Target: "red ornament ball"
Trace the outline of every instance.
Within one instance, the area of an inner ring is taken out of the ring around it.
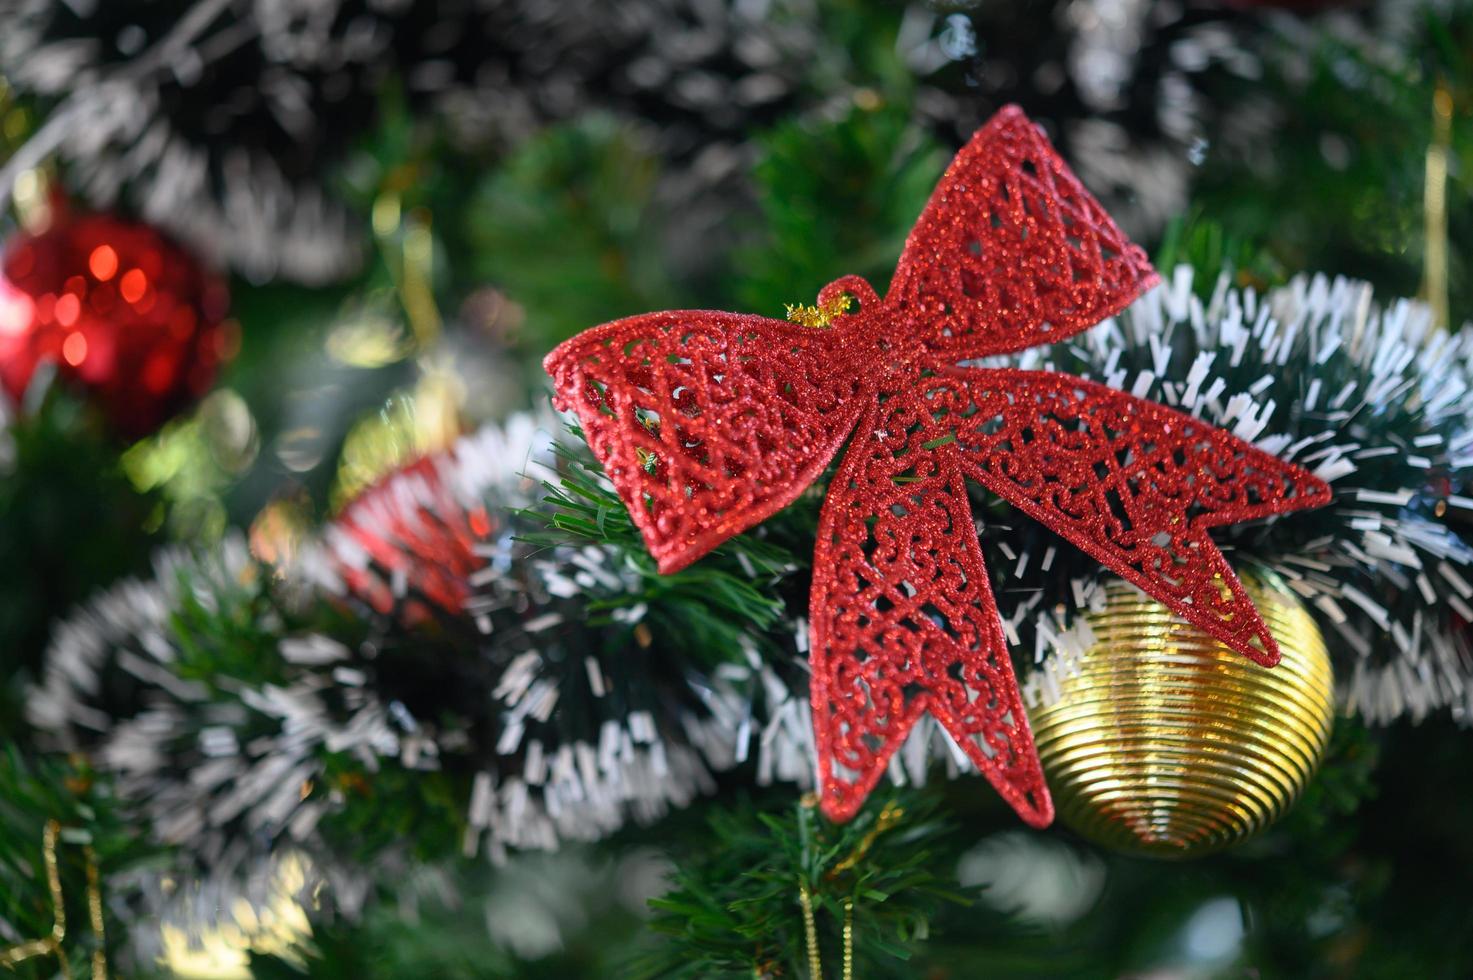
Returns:
[[[131,438],[146,435],[207,390],[235,343],[235,326],[227,321],[228,291],[224,281],[205,270],[194,257],[149,226],[106,215],[59,216],[45,232],[17,234],[5,247],[0,262],[0,385],[19,402],[42,364],[51,364],[63,380],[84,389],[101,406],[118,432]]]

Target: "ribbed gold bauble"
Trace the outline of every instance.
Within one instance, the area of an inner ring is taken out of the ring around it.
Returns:
[[[1096,638],[1075,672],[1061,678],[1061,698],[1031,715],[1035,741],[1061,821],[1086,837],[1116,850],[1146,856],[1180,858],[1200,856],[1243,840],[1274,822],[1298,796],[1322,758],[1333,720],[1332,673],[1321,633],[1298,599],[1275,580],[1243,576],[1244,585],[1281,648],[1282,660],[1275,668],[1263,668],[1172,615],[1166,607],[1118,580],[1107,585],[1107,607],[1089,619]]]

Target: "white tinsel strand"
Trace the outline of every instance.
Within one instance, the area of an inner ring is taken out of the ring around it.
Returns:
[[[216,590],[232,588],[251,563],[243,537],[231,536],[214,552],[199,556],[181,547],[162,549],[154,558],[155,575],[147,579],[128,579],[101,593],[56,626],[45,659],[41,684],[32,690],[26,706],[29,722],[60,740],[58,747],[71,751],[78,747],[78,729],[93,733],[107,732],[115,720],[88,705],[88,699],[99,694],[99,673],[120,648],[138,649],[150,655],[155,665],[168,661],[170,645],[163,632],[186,587],[199,602],[213,602]],[[145,682],[159,680],[159,669],[135,652],[126,659],[125,668]],[[163,681],[176,697],[188,700],[199,696],[191,686],[168,675]]]
[[[312,284],[339,278],[359,265],[361,246],[345,210],[329,200],[317,183],[288,177],[275,146],[225,140],[237,112],[230,95],[249,88],[261,99],[260,119],[306,146],[323,123],[305,96],[311,77],[361,65],[366,53],[352,49],[348,39],[320,37],[327,19],[272,16],[273,3],[239,5],[228,0],[200,0],[158,25],[160,32],[152,39],[138,24],[124,24],[115,37],[45,36],[51,25],[74,16],[80,26],[95,11],[90,3],[60,8],[43,0],[3,0],[0,9],[7,30],[0,37],[0,64],[15,87],[44,96],[63,97],[45,123],[0,171],[0,203],[9,195],[15,177],[56,152],[81,162],[82,192],[95,204],[111,207],[126,186],[134,187],[134,202],[143,217],[183,238],[213,260],[227,261],[258,280],[281,274]],[[213,70],[247,51],[259,60],[257,76],[235,87],[217,84],[219,104],[195,107],[205,121],[201,132],[186,132],[163,109],[166,88],[192,98]]]

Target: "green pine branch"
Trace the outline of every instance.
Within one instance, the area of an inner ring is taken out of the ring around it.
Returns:
[[[746,800],[712,810],[708,831],[679,854],[670,892],[651,903],[656,915],[650,926],[665,939],[641,959],[637,973],[647,977],[805,977],[816,962],[823,976],[839,977],[848,948],[858,977],[908,976],[908,962],[930,934],[933,920],[944,905],[970,903],[971,896],[956,884],[952,873],[958,829],[940,814],[935,795],[921,791],[877,790],[854,821],[836,824],[821,816],[811,798],[754,803]]]
[[[108,783],[81,760],[27,759],[13,743],[0,751],[0,966],[8,967],[3,974],[26,980],[49,980],[60,975],[68,980],[93,976],[91,962],[94,951],[100,951],[115,965],[134,924],[113,913],[123,906],[108,877],[148,861],[157,851],[127,820]],[[44,845],[47,824],[54,820],[60,828],[54,853],[62,898],[63,930],[60,947],[70,972],[60,972],[63,961],[50,951],[20,959],[15,947],[54,935],[58,914],[50,891]],[[104,903],[104,941],[92,931],[89,895],[89,863],[98,876],[98,896]]]

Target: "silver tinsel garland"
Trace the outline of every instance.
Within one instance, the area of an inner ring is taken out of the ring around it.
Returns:
[[[630,816],[645,823],[715,787],[710,773],[747,759],[755,700],[782,703],[794,700],[778,676],[757,657],[755,635],[742,662],[724,664],[711,676],[686,668],[678,678],[645,677],[652,689],[674,680],[677,693],[673,699],[651,698],[623,677],[636,669],[636,649],[622,662],[591,645],[578,649],[579,634],[604,628],[582,624],[593,604],[608,606],[614,628],[637,628],[647,609],[639,599],[639,579],[616,553],[594,546],[539,549],[519,543],[517,523],[499,519],[538,502],[542,481],[557,479],[552,452],[553,420],[520,416],[502,427],[486,427],[434,461],[434,480],[419,472],[402,472],[364,497],[369,509],[355,518],[391,544],[410,550],[426,523],[440,523],[444,507],[464,512],[479,506],[496,515],[495,528],[474,546],[482,566],[471,574],[463,614],[474,628],[464,636],[491,665],[485,710],[498,719],[491,758],[471,759],[478,769],[472,783],[464,851],[474,853],[484,845],[499,859],[507,847],[552,849],[562,840],[592,840],[618,829]],[[340,571],[346,568],[373,575],[374,563],[361,544],[341,526],[329,526],[322,536],[322,548],[305,561],[302,572],[328,594],[350,595]],[[764,771],[786,772],[797,759],[777,730],[755,750]],[[414,589],[409,577],[389,573],[381,584],[403,599]],[[464,733],[440,732],[441,755],[455,753]],[[450,499],[433,488],[449,488]]]
[[[608,641],[639,636],[655,600],[634,556],[597,545],[528,543],[518,510],[539,505],[542,480],[558,480],[551,419],[521,417],[471,436],[424,468],[410,468],[378,485],[354,520],[412,551],[421,532],[480,506],[496,519],[473,546],[479,565],[467,581],[469,600],[428,629],[404,627],[396,618],[416,596],[415,574],[381,568],[341,520],[269,589],[279,602],[260,612],[261,573],[237,538],[209,556],[164,552],[154,578],[121,583],[59,625],[30,719],[62,748],[88,748],[163,840],[184,845],[205,864],[245,867],[261,846],[321,849],[320,821],[354,802],[328,775],[328,757],[347,758],[369,778],[386,768],[460,774],[467,814],[463,851],[492,854],[602,837],[632,819],[648,822],[712,789],[714,773],[750,762],[756,781],[812,785],[810,710],[800,677],[807,623],[742,636],[726,659],[697,668],[692,652]],[[1118,317],[1065,345],[1016,357],[1010,363],[1082,373],[1194,414],[1314,470],[1336,490],[1326,509],[1224,531],[1219,539],[1233,561],[1271,567],[1298,593],[1321,622],[1339,663],[1344,706],[1375,724],[1447,709],[1462,721],[1472,716],[1473,548],[1445,521],[1473,510],[1473,340],[1433,328],[1425,307],[1405,300],[1379,306],[1361,283],[1306,276],[1266,295],[1230,288],[1225,274],[1206,302],[1194,295],[1190,271],[1181,270]],[[1031,701],[1049,700],[1059,675],[1093,641],[1083,615],[1101,599],[1099,568],[1046,538],[984,520],[981,530],[1009,640],[1037,662],[1024,687]],[[277,664],[272,684],[192,676],[173,621],[183,601],[249,609]],[[971,768],[939,726],[924,718],[890,765],[894,782],[922,783],[938,761],[952,776]],[[378,622],[359,641],[290,629],[279,619],[323,596],[358,624]],[[368,609],[344,577],[347,569],[368,575],[402,601],[389,614]],[[386,661],[404,658],[437,687],[420,711]],[[119,678],[132,690],[126,711],[114,712]],[[754,568],[754,587],[772,587]]]
[[[8,197],[16,175],[56,154],[76,165],[77,192],[96,206],[112,207],[126,194],[141,216],[188,242],[211,260],[228,263],[259,280],[281,274],[313,285],[338,278],[358,266],[361,246],[349,215],[311,174],[341,136],[342,114],[331,124],[323,91],[348,90],[388,44],[385,36],[332,34],[332,8],[321,3],[296,10],[270,0],[198,0],[181,13],[134,9],[87,0],[65,5],[36,0],[0,0],[0,71],[17,91],[59,100],[41,127],[0,169],[0,203]]]
[[[14,90],[50,105],[42,126],[0,171],[0,203],[18,174],[56,155],[68,165],[69,188],[96,207],[126,205],[207,255],[258,281],[279,277],[316,285],[354,273],[364,255],[364,233],[332,188],[351,150],[380,118],[384,94],[402,91],[415,118],[441,126],[454,145],[471,153],[501,153],[546,126],[592,111],[611,113],[635,127],[666,166],[659,196],[707,236],[724,230],[756,151],[753,135],[794,114],[829,115],[860,91],[850,54],[814,0],[579,0],[549,4],[523,0],[199,0],[183,5],[108,3],[103,0],[0,0],[0,73]],[[947,24],[918,4],[907,19],[899,59],[922,80],[964,53],[944,38]],[[963,113],[954,95],[922,87],[919,112],[936,128]]]
[[[577,638],[603,627],[583,625],[590,603],[611,603],[615,622],[635,627],[645,611],[635,592],[639,579],[610,551],[592,546],[539,549],[519,543],[514,522],[505,519],[475,546],[482,561],[455,645],[425,643],[426,670],[474,656],[484,666],[481,717],[438,723],[416,716],[374,670],[383,655],[370,641],[355,649],[320,633],[286,633],[273,643],[285,679],[256,685],[224,676],[189,681],[176,674],[183,657],[170,621],[186,595],[214,609],[244,610],[259,593],[258,568],[238,537],[201,556],[174,549],[161,554],[153,578],[122,582],[87,603],[57,627],[42,681],[29,698],[30,720],[62,749],[85,749],[117,778],[120,795],[138,804],[157,838],[185,847],[206,866],[242,866],[261,842],[318,849],[318,822],[350,801],[342,790],[321,792],[329,756],[346,755],[370,775],[387,765],[420,772],[473,767],[464,850],[503,856],[508,848],[555,848],[560,841],[602,838],[632,817],[645,823],[713,788],[712,773],[755,758],[761,780],[808,778],[806,705],[757,653],[758,636],[747,642],[744,656],[711,672],[675,671],[672,692],[643,702],[620,673],[626,667],[591,643],[580,655]],[[458,508],[482,506],[502,519],[538,502],[541,479],[552,479],[552,420],[522,416],[467,437],[432,465]],[[351,605],[343,569],[373,570],[372,560],[343,528],[331,524],[272,590],[296,604],[317,593]],[[365,520],[386,534],[411,534],[447,496],[429,492],[424,473],[410,469],[377,486]],[[385,573],[384,584],[402,597],[414,589],[407,577]],[[285,631],[277,616],[267,612],[252,623],[262,631]],[[120,705],[113,696],[119,674],[133,693]],[[760,720],[763,705],[773,706],[773,721]],[[495,741],[476,740],[489,725]]]

